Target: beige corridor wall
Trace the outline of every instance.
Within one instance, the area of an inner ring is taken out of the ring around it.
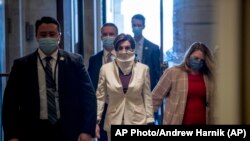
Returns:
[[[241,47],[240,40],[240,16],[241,18],[240,11],[240,0],[218,0],[218,6],[216,20],[218,24],[215,37],[218,43],[217,64],[217,95],[216,100],[217,98],[216,113],[217,117],[216,120],[217,124],[241,124],[241,94],[240,88],[241,84],[240,71],[241,68],[240,63],[240,51]]]

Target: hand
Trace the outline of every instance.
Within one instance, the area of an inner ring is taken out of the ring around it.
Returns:
[[[86,133],[81,133],[78,138],[78,141],[92,141],[92,139],[91,135],[90,135]]]
[[[98,124],[96,124],[96,133],[95,131],[96,135],[96,139],[97,137],[99,140],[100,136],[100,128]]]
[[[151,123],[147,123],[147,125],[155,125],[155,123],[153,122],[149,122]]]

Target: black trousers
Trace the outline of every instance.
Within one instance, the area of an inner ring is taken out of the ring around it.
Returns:
[[[53,125],[47,120],[40,120],[39,125],[38,131],[38,135],[41,136],[37,139],[35,140],[40,141],[62,141],[66,139],[62,137],[64,136],[63,134],[60,120],[54,125]]]
[[[67,138],[66,134],[64,133],[62,127],[61,122],[59,119],[57,123],[53,125],[47,120],[39,120],[33,125],[26,125],[23,122],[23,128],[20,132],[19,137],[19,141],[69,141]],[[8,141],[7,137],[4,137],[4,141]],[[28,127],[26,128],[25,126],[26,126]]]
[[[99,125],[100,129],[100,139],[97,140],[99,141],[108,141],[108,139],[107,132],[103,129],[104,125],[105,117],[108,105],[108,104],[105,103],[104,108],[104,110],[102,114],[102,118]]]

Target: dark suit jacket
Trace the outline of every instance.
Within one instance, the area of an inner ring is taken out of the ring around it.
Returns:
[[[104,52],[103,50],[101,51],[96,54],[91,56],[89,60],[89,63],[88,72],[95,90],[97,89],[98,85],[100,69],[103,64],[102,65],[103,61],[103,56]],[[100,139],[97,140],[100,141],[108,141],[108,139],[106,131],[105,132],[103,128],[104,124],[105,116],[107,108],[107,107],[106,103],[104,109],[102,116],[102,118],[99,125],[100,127]]]
[[[144,37],[143,51],[142,60],[141,62],[149,66],[150,72],[150,77],[151,87],[151,91],[155,87],[159,79],[161,74],[160,61],[160,50],[159,46],[151,42],[145,38]]]
[[[96,91],[97,87],[99,78],[100,69],[102,65],[102,59],[104,51],[103,50],[97,53],[97,54],[90,57],[89,62],[88,72],[91,79],[94,87]]]
[[[82,56],[76,54],[68,53],[62,50],[59,50],[58,65],[58,83],[59,99],[62,130],[65,136],[65,141],[76,141],[80,133],[88,133],[95,137],[96,115],[97,106],[96,102],[96,98],[93,87],[88,74],[84,67]],[[39,88],[38,81],[37,58],[37,50],[36,52],[16,60],[14,62],[4,94],[3,105],[3,127],[5,140],[15,137],[23,139],[26,141],[31,137],[36,137],[35,134],[37,130],[36,128],[39,121],[40,113]]]

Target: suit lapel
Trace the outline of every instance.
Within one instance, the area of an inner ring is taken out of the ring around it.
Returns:
[[[38,55],[38,52],[37,51],[35,52],[31,55],[30,64],[29,66],[31,67],[29,68],[31,71],[31,76],[33,80],[34,83],[35,81],[35,86],[39,87],[38,86],[38,73],[37,64],[38,60],[37,62],[38,57],[37,59]]]
[[[145,63],[146,61],[147,56],[148,58],[149,49],[147,41],[148,40],[144,38],[143,47],[143,52],[142,59],[142,63]]]
[[[122,83],[119,76],[119,68],[116,63],[116,61],[111,62],[113,63],[113,69],[115,69],[111,72],[114,72],[114,76],[113,74],[114,80],[112,81],[118,81],[118,82],[120,86],[120,90],[119,88],[120,94],[124,94],[123,90]]]
[[[63,78],[65,70],[65,60],[66,62],[65,58],[66,60],[65,53],[61,50],[59,48],[58,55],[58,61],[57,59],[58,63],[57,61],[58,65],[58,89],[61,90],[61,87],[63,82]]]
[[[133,64],[132,72],[130,80],[129,79],[128,89],[126,93],[127,94],[129,94],[131,90],[131,88],[134,88],[130,86],[133,85],[134,81],[135,83],[135,78],[137,78],[133,76],[136,76],[137,69],[136,71],[137,68],[135,66],[137,65]]]
[[[39,89],[38,74],[38,68],[37,70],[38,66],[37,67],[38,63],[37,65],[38,61],[38,51],[36,51],[31,55],[30,59],[28,59],[30,65],[28,65],[27,70],[26,72],[30,72],[30,76],[31,78],[29,79],[33,80],[31,82],[33,83],[29,83],[32,85],[29,87],[33,87],[35,91],[34,90],[35,96],[35,101],[37,101],[33,103],[36,103],[36,107],[39,107],[40,106],[39,95]]]
[[[103,57],[104,51],[101,51],[97,56],[95,62],[96,62],[96,66],[98,71],[98,75],[99,77],[99,72],[101,67],[103,64]]]

